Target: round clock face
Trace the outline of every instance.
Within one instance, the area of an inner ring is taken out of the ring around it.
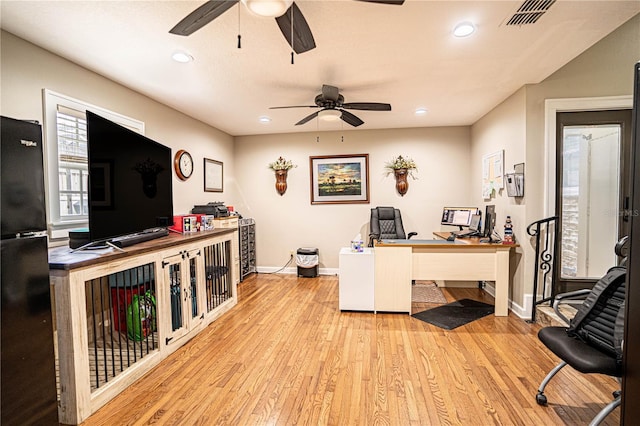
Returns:
[[[183,150],[179,150],[175,156],[174,163],[174,167],[177,175],[179,179],[184,180],[188,179],[192,175],[193,171],[193,160],[190,154]]]

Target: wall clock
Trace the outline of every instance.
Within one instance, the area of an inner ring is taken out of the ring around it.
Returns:
[[[174,160],[174,168],[177,175],[180,180],[186,180],[192,175],[193,171],[193,160],[191,156],[187,151],[183,150],[179,150],[175,155]]]

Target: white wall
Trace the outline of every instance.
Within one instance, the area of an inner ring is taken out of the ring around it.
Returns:
[[[342,132],[320,132],[320,141],[316,142],[317,133],[307,133],[236,137],[235,158],[239,198],[236,208],[245,216],[256,219],[257,249],[257,262],[259,267],[283,266],[289,258],[290,251],[302,247],[318,247],[321,268],[337,268],[339,248],[348,246],[352,237],[359,233],[366,238],[371,208],[377,206],[393,206],[401,210],[405,231],[419,231],[418,238],[433,239],[432,232],[440,229],[440,216],[444,205],[468,205],[470,201],[470,136],[468,127],[381,130],[353,130]],[[344,204],[310,205],[310,155],[369,154],[370,204]],[[394,176],[385,176],[384,164],[398,155],[414,158],[418,167],[417,180],[409,179],[409,189],[404,197],[396,193]],[[299,166],[289,171],[287,192],[281,197],[275,190],[275,175],[267,166],[281,155]]]
[[[196,166],[192,177],[186,182],[179,181],[174,174],[173,189],[175,214],[188,213],[194,205],[218,200],[231,201],[235,198],[234,185],[233,137],[99,75],[3,31],[0,35],[1,89],[0,113],[5,116],[22,119],[35,119],[43,123],[42,89],[48,89],[77,99],[145,122],[146,136],[171,148],[174,153],[180,149],[187,149],[192,155]],[[204,193],[202,166],[204,157],[224,161],[225,181],[225,193]]]

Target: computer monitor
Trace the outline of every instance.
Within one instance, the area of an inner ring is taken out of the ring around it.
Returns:
[[[497,241],[493,238],[493,234],[496,220],[495,205],[487,205],[485,208],[485,216],[483,232],[482,234],[486,242],[495,242]]]
[[[463,227],[467,227],[471,224],[472,216],[478,214],[479,212],[478,208],[474,207],[444,207],[443,210],[441,224],[442,225],[458,226],[461,231]]]

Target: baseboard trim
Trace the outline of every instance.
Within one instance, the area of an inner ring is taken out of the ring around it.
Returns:
[[[265,266],[261,267],[257,267],[256,270],[259,273],[273,273],[288,274],[297,275],[297,267],[288,267],[283,269],[282,267],[276,267]],[[318,268],[318,275],[338,275],[338,268]]]

